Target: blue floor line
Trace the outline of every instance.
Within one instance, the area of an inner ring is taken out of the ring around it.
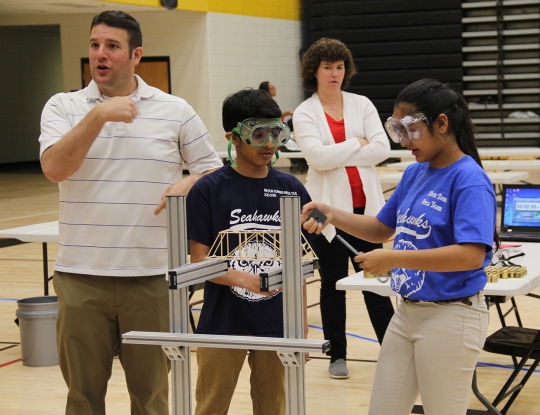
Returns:
[[[351,333],[345,332],[346,336],[359,339],[364,340],[371,342],[378,343],[378,340],[366,337]],[[309,328],[313,328],[315,329],[322,330],[324,329],[320,326],[312,325],[308,325]]]
[[[478,362],[477,365],[479,367],[488,367],[499,368],[503,369],[514,370],[514,366],[512,365],[505,365],[492,363]],[[521,369],[521,371],[526,372],[529,370],[525,367]],[[533,373],[540,373],[540,369],[535,369]]]
[[[14,302],[19,301],[19,299],[11,298],[0,298],[0,301],[10,301]]]

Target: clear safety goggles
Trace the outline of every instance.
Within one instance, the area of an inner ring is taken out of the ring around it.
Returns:
[[[237,127],[233,128],[231,133],[235,133],[247,144],[254,147],[264,147],[270,139],[273,145],[277,147],[286,144],[290,138],[290,130],[288,126],[282,122],[280,118],[261,119],[255,118],[250,118],[238,123]]]
[[[422,113],[417,113],[417,114],[405,116],[401,119],[393,116],[389,117],[385,123],[384,126],[390,137],[395,143],[400,143],[403,141],[409,143],[419,138],[428,126],[428,118]]]

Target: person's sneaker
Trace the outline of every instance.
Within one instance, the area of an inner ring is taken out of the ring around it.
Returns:
[[[343,359],[338,359],[332,363],[330,363],[329,368],[329,374],[330,378],[337,379],[348,379],[349,377],[349,373],[346,365],[346,361]]]

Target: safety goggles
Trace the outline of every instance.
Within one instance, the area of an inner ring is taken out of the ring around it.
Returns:
[[[250,118],[238,123],[236,127],[232,129],[232,133],[236,134],[247,144],[254,147],[264,147],[271,139],[272,144],[277,147],[286,144],[290,137],[290,130],[288,126],[282,122],[280,118],[261,119],[257,118]]]
[[[403,141],[409,143],[419,138],[428,126],[428,118],[422,113],[417,113],[417,114],[405,116],[401,119],[393,116],[389,117],[385,123],[384,126],[390,137],[395,143],[400,143]]]

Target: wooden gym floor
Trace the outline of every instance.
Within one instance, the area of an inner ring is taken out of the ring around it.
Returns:
[[[0,414],[5,415],[37,415],[60,414],[64,412],[65,398],[67,390],[58,367],[28,367],[21,364],[20,336],[19,329],[14,322],[18,299],[43,295],[42,268],[42,247],[38,242],[0,248]],[[327,376],[328,360],[324,355],[312,355],[306,366],[307,413],[314,415],[334,413],[362,415],[367,414],[372,382],[379,347],[369,321],[361,292],[349,291],[347,295],[348,364],[350,375],[349,380],[333,380]],[[58,219],[58,194],[57,185],[48,181],[42,174],[37,164],[12,169],[0,168],[0,230]],[[481,390],[491,400],[505,381],[510,372],[511,359],[483,352],[479,361],[487,365],[478,368],[478,383]],[[107,409],[109,414],[129,414],[129,400],[119,360],[115,359],[107,396]],[[509,411],[509,415],[540,415],[540,370],[537,370]],[[246,415],[252,413],[249,392],[249,370],[246,364],[239,381],[229,414]],[[540,301],[530,297],[521,296],[516,298],[524,326],[538,328]],[[309,338],[322,338],[321,321],[318,305],[308,308]],[[319,282],[313,281],[308,286],[308,305],[318,302]],[[501,327],[496,311],[491,308],[490,333]],[[56,243],[50,243],[48,249],[51,271],[57,251]],[[195,383],[197,371],[195,355],[192,350],[192,384]],[[471,393],[469,408],[482,409],[481,405]],[[531,170],[531,182],[540,183],[540,174]],[[515,319],[509,315],[509,324],[515,324]],[[193,300],[199,299],[201,292],[197,292]],[[50,283],[51,294],[55,293]],[[540,295],[540,288],[534,291]]]

